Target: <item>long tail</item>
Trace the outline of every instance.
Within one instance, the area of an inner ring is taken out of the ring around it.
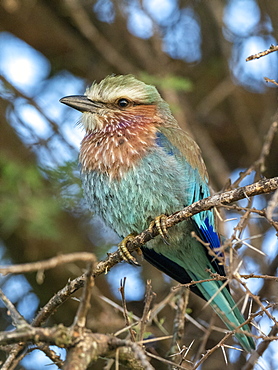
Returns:
[[[226,325],[228,329],[233,331],[245,321],[237,306],[226,287],[223,288],[223,283],[220,281],[211,281],[209,282],[199,283],[190,287],[193,292],[208,301],[215,311]],[[195,273],[183,267],[178,259],[178,263],[162,254],[158,253],[152,248],[141,247],[145,258],[145,259],[159,269],[181,283],[182,284],[190,283],[192,280],[197,281],[205,278],[204,273],[201,277],[195,270]],[[256,347],[252,337],[242,334],[238,331],[235,335],[244,349],[249,352]],[[245,325],[240,329],[250,333],[249,325]],[[210,265],[210,269],[215,272],[214,268]],[[208,273],[207,275],[208,279],[210,276]]]
[[[224,323],[225,323],[229,330],[234,330],[244,322],[245,320],[232,297],[226,287],[223,288],[223,284],[219,282],[215,281],[196,284],[198,288],[202,294],[212,307]],[[239,332],[238,330],[235,334],[235,335],[244,349],[249,352],[256,347],[252,337]],[[245,325],[239,329],[251,333],[249,327],[246,323]]]

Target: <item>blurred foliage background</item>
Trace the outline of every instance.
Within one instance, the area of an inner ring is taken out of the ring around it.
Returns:
[[[182,0],[1,0],[0,5],[0,234],[1,264],[23,263],[45,259],[58,254],[76,251],[93,251],[99,258],[103,258],[116,240],[112,234],[101,226],[99,220],[92,219],[82,198],[77,157],[82,131],[77,124],[80,114],[58,103],[59,98],[72,94],[82,94],[88,85],[103,78],[108,74],[132,74],[148,83],[156,85],[171,107],[182,128],[190,132],[200,146],[210,175],[211,185],[216,191],[222,190],[230,178],[235,179],[240,171],[249,166],[259,157],[263,142],[277,108],[277,87],[265,82],[263,77],[278,80],[278,53],[246,63],[245,58],[278,42],[278,9],[276,1],[248,0],[212,0],[208,1]],[[150,278],[159,303],[168,293],[173,282],[144,261],[140,269],[122,264],[115,267],[108,275],[97,278],[89,321],[90,328],[95,331],[112,333],[125,325],[122,315],[100,297],[104,296],[116,302],[120,300],[118,290],[120,278],[127,276],[126,294],[129,310],[140,316],[142,312],[145,280]],[[46,271],[43,278],[34,273],[1,277],[1,287],[28,320],[70,279],[82,273],[84,265],[71,264],[52,270]],[[277,268],[277,243],[275,233],[266,222],[254,217],[246,227],[244,235],[247,241],[264,253],[263,257],[252,249],[242,246],[238,251],[244,261],[241,271],[274,275]],[[266,301],[277,301],[277,286],[268,281],[249,281],[252,291]],[[190,293],[190,315],[203,325],[211,319],[212,312],[209,307],[202,311],[203,301]],[[78,304],[71,299],[56,313],[49,324],[58,323],[71,324]],[[188,321],[183,342],[187,346],[195,339],[189,359],[193,359],[204,333]],[[277,365],[277,345],[273,342],[260,360],[257,369],[275,369]],[[272,177],[278,174],[277,147],[278,141],[276,136],[266,161],[265,176]],[[34,352],[21,362],[22,369],[39,369],[49,362],[42,354]],[[159,314],[165,333],[170,333],[173,325],[174,304],[167,304]],[[220,350],[205,362],[204,369],[218,369],[226,363]],[[245,354],[240,355],[231,349],[228,369],[240,369],[245,360]],[[233,220],[225,224],[225,232],[229,235],[241,216],[229,210],[226,217]],[[4,330],[12,327],[1,304],[0,329]],[[213,331],[205,345],[210,348],[217,343],[223,334]],[[270,197],[256,197],[253,205],[263,209]],[[262,317],[257,323],[264,332],[269,333],[270,322]],[[169,345],[163,342],[154,349],[161,355],[168,351]],[[153,325],[150,330],[154,335],[162,335],[161,325]],[[251,174],[241,185],[252,182],[255,175]],[[93,369],[102,369],[105,362],[99,362]],[[235,297],[240,297],[240,288],[236,287]]]

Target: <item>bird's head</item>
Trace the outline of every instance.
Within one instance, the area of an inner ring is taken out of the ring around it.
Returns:
[[[136,124],[142,124],[150,122],[156,125],[162,124],[164,119],[171,114],[167,103],[163,100],[155,87],[144,83],[138,80],[132,75],[121,75],[115,76],[108,76],[99,83],[94,82],[91,87],[87,88],[84,95],[68,96],[60,99],[60,102],[65,104],[82,112],[81,122],[86,130],[90,132],[106,131],[110,132],[116,130]]]
[[[81,164],[82,171],[98,171],[106,174],[111,178],[120,179],[129,169],[134,167],[149,150],[156,145],[157,131],[161,131],[163,127],[173,127],[177,124],[170,112],[169,106],[161,97],[155,87],[141,82],[131,75],[121,75],[117,76],[108,76],[99,83],[93,83],[82,96],[69,96],[62,98],[61,102],[82,112],[81,122],[87,132],[81,143],[79,159]]]

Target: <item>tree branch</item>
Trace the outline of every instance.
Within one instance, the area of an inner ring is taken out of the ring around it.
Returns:
[[[276,45],[271,45],[267,50],[251,55],[245,59],[247,60],[245,61],[250,61],[256,59],[258,59],[269,54],[273,52],[278,51],[278,45],[274,46]]]
[[[165,224],[166,228],[169,228],[203,211],[209,210],[215,207],[219,207],[230,204],[239,200],[257,195],[273,192],[278,188],[278,177],[261,180],[255,183],[229,191],[215,194],[192,204],[180,211],[167,217]],[[142,246],[159,234],[158,230],[154,227],[152,233],[147,229],[138,235],[127,245],[130,252],[134,251]],[[98,263],[94,273],[95,277],[107,271],[116,264],[122,260],[120,253],[117,251],[108,255],[107,259]]]
[[[249,185],[232,190],[216,194],[196,202],[180,211],[167,217],[166,222],[166,228],[169,228],[203,211],[212,209],[214,207],[221,207],[242,199],[261,194],[265,194],[275,191],[278,187],[278,177],[269,179],[265,179]],[[21,341],[33,340],[35,342],[40,339],[47,343],[55,343],[60,346],[65,346],[64,342],[58,344],[57,343],[58,338],[54,329],[48,329],[51,331],[38,331],[35,327],[39,326],[54,313],[54,311],[72,295],[77,290],[84,286],[86,279],[86,275],[84,274],[71,281],[53,297],[50,300],[41,310],[33,321],[31,326],[23,333],[19,330],[11,333],[7,333],[1,338],[3,343],[17,343]],[[116,264],[122,261],[121,254],[117,251],[109,254],[105,261],[100,261],[93,270],[93,276],[95,277],[107,271]],[[158,235],[158,230],[154,227],[152,233],[147,229],[135,237],[133,241],[129,243],[128,248],[130,252],[135,250],[149,241]],[[144,355],[136,343],[132,344],[125,342],[118,342],[116,346],[126,345],[134,350],[136,344],[137,357],[140,361],[139,368],[145,360]],[[84,346],[92,342],[92,338],[80,341],[80,352],[84,351]],[[53,265],[47,261],[44,263],[36,266],[42,268],[52,267],[57,263],[57,259]],[[70,328],[71,332],[71,336],[67,336],[67,328],[62,337],[72,341],[72,328]],[[80,326],[77,338],[84,334],[85,328]],[[79,351],[77,347],[72,353],[73,357],[79,356]],[[231,333],[215,347],[219,348]],[[94,257],[92,256],[86,256],[86,260],[94,261]],[[90,355],[86,361],[92,361],[94,357]],[[69,356],[67,360],[69,364],[72,363]],[[106,351],[108,343],[106,342],[104,346]],[[89,352],[93,348],[89,346]],[[91,333],[89,336],[96,335]],[[22,347],[18,346],[18,350]],[[85,368],[83,363],[83,369]]]
[[[166,228],[169,228],[191,217],[192,216],[201,212],[212,208],[230,204],[236,201],[253,196],[261,194],[273,192],[278,188],[278,177],[274,177],[274,178],[262,180],[258,182],[226,192],[218,193],[209,197],[196,202],[180,211],[166,218]],[[33,326],[38,326],[47,320],[58,307],[62,304],[76,291],[84,286],[85,278],[84,274],[71,281],[54,296],[50,300],[40,311],[32,323]],[[118,250],[116,252],[108,254],[108,257],[104,260],[99,262],[93,272],[94,278],[109,271],[113,266],[122,261],[122,258]],[[133,241],[128,243],[128,248],[131,253],[158,235],[158,231],[154,226],[152,233],[147,229],[135,237]]]
[[[63,254],[59,255],[51,258],[47,260],[15,265],[3,266],[0,265],[0,273],[4,275],[12,273],[17,274],[27,273],[35,271],[39,271],[51,269],[56,267],[62,264],[70,263],[78,261],[95,262],[96,258],[93,253],[83,252],[75,252],[77,253]]]

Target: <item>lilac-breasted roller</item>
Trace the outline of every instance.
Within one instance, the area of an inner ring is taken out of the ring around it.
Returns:
[[[81,143],[80,156],[82,182],[85,196],[92,211],[99,216],[121,237],[131,234],[136,234],[147,228],[153,219],[159,220],[158,215],[173,213],[192,203],[210,195],[207,173],[199,148],[193,139],[179,127],[171,112],[168,104],[163,100],[155,87],[141,82],[131,75],[107,76],[101,83],[95,83],[87,89],[84,96],[70,96],[62,98],[61,102],[83,112],[81,120],[86,132],[85,136]],[[213,212],[205,211],[169,229],[168,244],[160,237],[155,238],[142,247],[144,258],[159,269],[182,284],[211,278],[211,272],[225,275],[223,266],[216,257],[211,255],[204,243],[208,243],[212,251],[219,251],[220,241],[216,231]],[[192,291],[209,302],[212,307],[230,330],[234,330],[245,321],[231,295],[227,286],[220,280],[199,283],[191,287]],[[243,348],[249,352],[255,346],[247,324],[234,332]],[[192,236],[192,232],[196,233],[200,239]]]

